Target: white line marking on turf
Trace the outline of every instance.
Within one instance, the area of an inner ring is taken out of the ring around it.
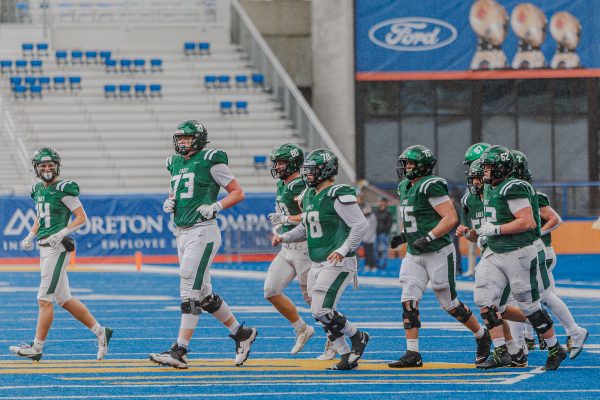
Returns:
[[[511,385],[531,378],[535,376],[536,375],[541,374],[545,372],[542,366],[540,366],[530,371],[526,371],[514,377],[510,378],[504,380],[501,384]]]

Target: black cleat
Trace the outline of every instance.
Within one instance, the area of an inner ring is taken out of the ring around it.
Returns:
[[[544,370],[555,370],[558,368],[562,361],[566,359],[567,355],[566,351],[564,349],[558,341],[556,344],[548,349],[548,356]]]
[[[476,368],[481,369],[491,369],[511,366],[512,362],[512,359],[508,352],[506,345],[495,348],[490,358],[483,362],[476,365]]]
[[[511,367],[519,368],[520,367],[527,367],[528,365],[528,358],[526,354],[524,353],[524,349],[522,348],[520,349],[519,349],[518,353],[511,355],[512,362],[510,366]]]
[[[351,339],[352,346],[351,352],[349,356],[349,363],[356,363],[361,357],[363,353],[370,338],[367,332],[363,332],[359,330],[357,330],[356,334],[349,338]]]
[[[536,348],[536,344],[534,339],[532,338],[527,338],[526,336],[525,341],[526,345],[528,349],[528,351],[532,351]]]
[[[540,350],[544,350],[548,348],[548,347],[545,341],[541,335],[536,331],[538,338],[539,346]]]
[[[341,355],[341,359],[338,363],[334,364],[330,367],[326,368],[329,370],[353,370],[357,368],[359,363],[355,362],[349,362],[349,358],[351,354],[352,353],[349,353]]]
[[[170,350],[163,352],[159,354],[154,353],[149,355],[149,359],[153,362],[157,364],[165,366],[169,366],[178,369],[188,369],[187,349],[183,347],[178,346],[177,343],[174,343]]]
[[[570,335],[566,337],[566,350],[569,354],[571,352],[572,348],[572,339]]]
[[[489,356],[492,343],[491,337],[488,330],[485,328],[483,337],[479,339],[476,339],[477,346],[477,350],[475,364],[478,364],[485,361]]]
[[[388,367],[393,368],[415,368],[424,366],[421,358],[420,353],[408,350],[407,350],[405,354],[398,360],[394,362],[388,363]]]

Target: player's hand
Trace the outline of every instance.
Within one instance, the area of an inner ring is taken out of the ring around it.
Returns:
[[[429,234],[416,240],[412,245],[413,248],[421,252],[425,251],[429,244],[429,243],[433,241],[433,240],[429,235]]]
[[[481,236],[493,236],[500,235],[500,225],[494,225],[491,223],[487,221],[485,221],[477,231],[478,235]]]
[[[65,228],[60,231],[48,237],[46,241],[52,248],[56,249],[61,243],[64,238],[69,232],[67,228]]]
[[[327,258],[327,261],[332,265],[336,265],[341,262],[344,258],[345,257],[336,252],[332,252]]]
[[[391,248],[394,249],[403,244],[406,243],[406,238],[404,233],[400,233],[399,235],[396,235],[392,237],[390,245]]]
[[[220,202],[216,202],[210,205],[202,205],[196,210],[207,220],[215,218],[218,212],[222,210],[223,208]]]
[[[34,247],[33,241],[36,235],[32,232],[30,232],[23,240],[21,243],[24,250],[27,251],[31,251]]]
[[[272,241],[272,246],[275,247],[281,244],[283,241],[282,237],[278,235],[274,235],[272,238],[271,243]]]
[[[480,235],[477,241],[477,245],[480,250],[483,250],[487,243],[487,237],[481,236]]]
[[[164,201],[163,206],[163,211],[166,213],[172,213],[174,212],[175,204],[175,200],[172,198],[168,198]]]
[[[288,216],[282,213],[269,213],[268,216],[271,223],[275,226],[277,225],[288,224]]]
[[[464,237],[462,236],[468,237],[470,229],[466,226],[462,225],[459,225],[456,230],[455,235],[458,237]]]

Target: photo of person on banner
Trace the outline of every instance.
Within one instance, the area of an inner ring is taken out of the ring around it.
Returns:
[[[477,37],[477,49],[472,60],[470,68],[474,70],[503,69],[508,68],[507,58],[501,46],[508,34],[508,15],[505,8],[494,0],[476,0],[470,9],[469,20],[470,24]]]
[[[542,10],[530,3],[522,3],[515,7],[511,14],[511,26],[514,32],[519,39],[518,49],[513,59],[512,64],[512,69],[535,69],[548,67],[543,53],[540,49],[546,38],[547,19]]]
[[[551,62],[551,67],[556,69],[573,68],[580,68],[582,67],[579,55],[575,52],[581,38],[581,25],[578,19],[571,14],[565,11],[561,11],[554,14],[551,19],[550,24],[550,33],[557,43],[557,48]]]

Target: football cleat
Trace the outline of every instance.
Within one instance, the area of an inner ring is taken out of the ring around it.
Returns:
[[[333,347],[333,342],[332,342],[328,339],[326,339],[326,343],[324,352],[319,356],[318,355],[317,360],[322,360],[320,361],[327,360],[331,360],[335,358],[337,354],[336,350]]]
[[[351,353],[348,353],[346,354],[341,355],[341,359],[338,363],[334,364],[330,367],[326,368],[329,370],[353,370],[357,368],[359,363],[355,362],[350,362],[349,359]]]
[[[157,364],[165,366],[169,366],[178,369],[188,369],[187,349],[183,347],[178,346],[178,344],[174,342],[170,350],[163,352],[159,354],[150,354],[149,359],[153,362]]]
[[[524,348],[520,348],[522,349],[519,349],[518,353],[511,355],[512,362],[511,363],[510,367],[527,367],[528,365],[528,358],[524,351]]]
[[[98,350],[97,355],[97,360],[102,360],[107,353],[108,351],[108,345],[111,339],[113,333],[112,329],[107,327],[103,327],[103,334],[97,341]]]
[[[532,338],[525,337],[525,342],[527,347],[529,351],[533,351],[535,349],[536,345],[535,340]]]
[[[246,361],[248,357],[250,352],[250,348],[256,337],[258,333],[255,328],[248,327],[244,327],[242,323],[235,335],[228,335],[236,342],[236,349],[235,366],[241,366]]]
[[[569,351],[569,358],[574,359],[580,354],[589,335],[588,330],[584,328],[580,328],[578,332],[571,335],[571,347]]]
[[[313,327],[309,325],[306,325],[305,329],[301,331],[296,333],[296,341],[294,346],[291,351],[292,355],[296,354],[302,350],[304,346],[310,338],[314,335],[315,331]]]
[[[485,361],[489,356],[492,343],[491,337],[488,330],[484,329],[484,334],[481,339],[476,339],[477,348],[475,364],[478,364]]]
[[[564,349],[558,341],[556,344],[548,349],[548,357],[545,366],[542,370],[556,370],[564,359],[566,359],[567,355],[566,351]]]
[[[22,343],[18,346],[10,346],[9,349],[12,353],[20,357],[30,359],[34,361],[40,361],[42,357],[42,350],[38,351],[33,345],[33,343],[28,344]]]
[[[420,353],[413,351],[407,350],[405,354],[398,360],[394,362],[388,363],[388,367],[393,368],[409,368],[422,367],[423,365],[422,359]]]
[[[512,362],[512,358],[508,352],[506,345],[495,348],[490,358],[483,362],[476,365],[476,368],[481,369],[490,369],[511,366]]]
[[[357,329],[357,333],[350,338],[352,346],[351,352],[348,360],[350,364],[356,363],[361,357],[363,353],[370,338],[367,332],[363,332]]]
[[[566,340],[565,347],[566,345],[566,351],[570,353],[572,349],[572,339],[570,335],[567,335]]]

